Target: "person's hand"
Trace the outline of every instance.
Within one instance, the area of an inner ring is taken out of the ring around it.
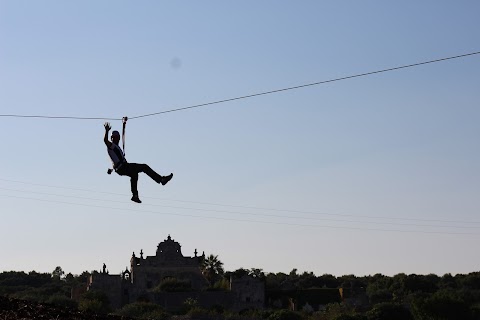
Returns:
[[[111,128],[111,126],[109,122],[105,122],[104,125],[106,131],[108,132]]]
[[[129,117],[123,117],[122,120],[123,124],[125,124],[127,122],[128,118]]]

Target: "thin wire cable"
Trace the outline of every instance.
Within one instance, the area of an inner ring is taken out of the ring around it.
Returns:
[[[319,212],[295,210],[268,208],[262,207],[246,206],[223,204],[204,202],[193,201],[173,199],[143,196],[145,198],[166,201],[207,205],[225,207],[240,208],[256,210],[291,213],[293,213],[335,216],[361,218],[395,220],[400,220],[426,222],[449,223],[472,224],[480,224],[480,222],[476,221],[443,220],[435,219],[406,218],[394,217],[371,216],[367,215],[359,215],[349,214],[333,213]],[[109,192],[87,189],[63,186],[58,186],[41,184],[0,178],[0,181],[12,182],[29,185],[60,189],[65,189],[86,192],[100,194],[105,194],[119,196],[127,196],[126,194]]]
[[[402,69],[414,67],[422,65],[435,63],[443,61],[461,58],[474,55],[480,54],[480,51],[460,55],[443,58],[422,62],[406,65],[391,68],[369,72],[353,75],[338,78],[311,83],[295,86],[247,95],[238,97],[225,99],[211,102],[184,107],[152,113],[130,117],[130,119],[135,119],[168,113],[180,111],[212,105],[244,99],[277,93],[292,90],[334,82],[355,78],[367,76]]]
[[[112,120],[110,121],[118,120],[122,120],[122,118],[97,117],[87,117],[67,116],[56,116],[36,115],[29,115],[9,114],[0,114],[0,117],[4,117],[25,118],[32,118],[53,119],[59,119],[80,120]]]
[[[301,224],[281,222],[239,219],[205,216],[200,216],[185,214],[170,213],[147,210],[140,210],[128,208],[121,208],[75,203],[61,201],[24,197],[0,194],[0,197],[38,201],[50,203],[72,205],[95,208],[108,209],[122,211],[126,211],[127,213],[136,212],[150,214],[155,214],[194,218],[239,222],[252,223],[256,223],[272,225],[282,225],[304,227],[322,228],[331,229],[342,229],[364,231],[396,232],[405,233],[435,234],[448,235],[463,235],[480,236],[479,233],[444,232],[440,231],[423,231],[409,230],[387,229],[366,228],[323,225],[305,224]]]
[[[408,68],[449,60],[462,58],[475,55],[480,54],[480,51],[453,56],[406,65],[358,74],[327,80],[305,84],[284,88],[268,91],[251,94],[238,97],[231,98],[210,102],[184,107],[177,108],[158,112],[129,117],[129,119],[136,119],[174,112],[203,107],[211,105],[218,104],[244,99],[266,95],[308,87],[355,78],[393,71]],[[60,116],[36,115],[1,114],[0,117],[31,118],[58,119],[85,120],[120,120],[123,118],[92,117]]]
[[[154,204],[143,204],[143,206],[156,207],[168,208],[198,211],[206,212],[223,213],[245,215],[272,218],[279,218],[301,220],[324,221],[352,223],[358,223],[380,225],[406,226],[413,227],[447,228],[462,229],[480,229],[478,226],[461,226],[439,225],[414,224],[410,223],[375,222],[373,221],[346,220],[325,218],[294,216],[287,216],[270,214],[260,213],[252,213],[233,211],[218,210],[195,208],[182,207]],[[68,198],[84,200],[111,202],[111,200],[67,195],[42,192],[6,188],[0,187],[0,190],[34,194]],[[130,204],[130,202],[124,201],[118,202],[117,200],[116,203]]]

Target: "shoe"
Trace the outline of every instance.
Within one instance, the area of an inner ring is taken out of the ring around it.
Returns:
[[[173,177],[173,173],[171,173],[171,174],[167,176],[163,176],[161,179],[161,184],[164,185],[168,183]]]
[[[131,200],[134,202],[138,203],[142,203],[142,202],[139,198],[138,196],[132,196]]]

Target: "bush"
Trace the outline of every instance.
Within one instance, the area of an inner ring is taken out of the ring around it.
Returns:
[[[390,302],[393,300],[393,296],[391,292],[387,290],[383,289],[371,293],[369,296],[370,303],[373,305],[380,303],[386,302]]]
[[[160,320],[167,319],[170,315],[164,311],[162,307],[156,304],[145,302],[135,302],[137,303],[132,303],[125,306],[121,309],[114,313],[121,316],[136,318],[141,319],[151,319]]]
[[[426,298],[423,297],[415,300],[412,304],[412,311],[414,314],[416,319],[443,319],[447,320],[452,319],[452,320],[461,319],[470,319],[472,310],[471,310],[469,305],[458,296],[456,292],[450,291],[440,291]]]
[[[88,311],[105,314],[111,311],[109,300],[105,293],[98,291],[88,291],[83,294],[80,300],[79,305],[79,309],[82,311]]]
[[[53,295],[55,296],[51,296],[47,301],[47,303],[54,304],[54,305],[66,307],[71,308],[78,308],[78,303],[75,301],[65,296],[61,295]]]
[[[87,311],[97,313],[108,313],[107,309],[106,311],[101,301],[97,300],[81,300],[79,303],[79,310],[83,311]]]
[[[223,314],[225,311],[225,307],[221,305],[214,305],[209,309],[212,311],[218,314]]]
[[[291,311],[287,310],[280,310],[274,312],[269,316],[268,320],[301,320],[303,319],[302,315],[296,312]]]
[[[230,288],[230,281],[224,278],[222,278],[214,284],[213,289],[217,291],[228,291]]]
[[[349,316],[352,317],[356,317],[357,314],[353,307],[349,306],[345,304],[337,303],[333,303],[326,306],[325,310],[316,312],[312,314],[312,319],[331,320],[335,320],[344,319],[343,317]],[[348,317],[345,319],[349,319]]]
[[[187,313],[187,315],[191,317],[192,319],[201,318],[211,318],[211,317],[216,315],[216,313],[209,310],[198,307],[192,307]]]
[[[363,315],[359,314],[352,315],[348,315],[344,314],[346,315],[339,315],[339,316],[334,318],[334,320],[367,320],[367,317]]]
[[[240,319],[267,319],[272,315],[274,311],[270,310],[250,309],[242,309],[238,314],[237,318]],[[236,319],[233,315],[229,318]]]
[[[411,313],[407,308],[402,305],[393,303],[387,303],[382,303],[375,305],[375,307],[367,313],[367,319],[370,320],[412,320],[414,319]]]

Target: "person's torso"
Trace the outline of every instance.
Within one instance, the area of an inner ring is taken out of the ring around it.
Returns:
[[[124,156],[123,152],[119,146],[113,143],[112,142],[111,147],[107,148],[109,156],[111,159],[114,168],[118,168],[122,163],[126,163],[127,162]]]

